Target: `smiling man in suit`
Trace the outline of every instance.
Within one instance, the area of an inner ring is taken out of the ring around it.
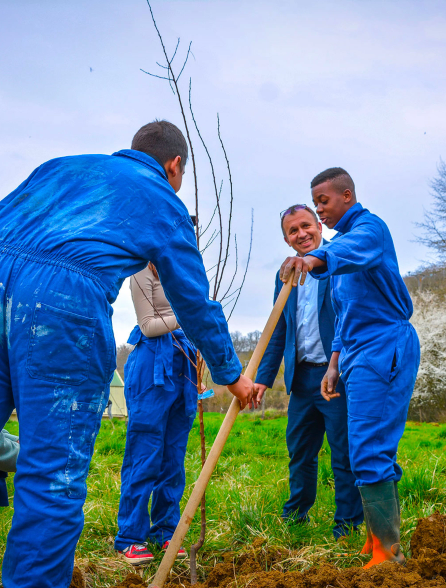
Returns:
[[[348,443],[346,393],[338,383],[337,390],[341,394],[327,404],[320,393],[321,382],[327,370],[335,330],[334,326],[335,318],[330,296],[330,279],[314,280],[309,274],[304,284],[293,288],[258,370],[255,387],[259,402],[267,389],[272,387],[283,357],[285,361],[285,386],[290,397],[286,438],[290,459],[290,496],[283,508],[282,519],[292,522],[300,523],[309,521],[308,512],[315,502],[317,485],[318,458],[325,432],[331,449],[331,463],[334,475],[336,509],[333,533],[336,539],[347,534],[363,522],[363,513],[359,491],[355,486],[355,479],[350,467]],[[285,241],[301,257],[318,248],[323,243],[322,226],[313,210],[305,205],[294,205],[281,214],[281,225]],[[276,300],[282,286],[277,272],[274,300]]]

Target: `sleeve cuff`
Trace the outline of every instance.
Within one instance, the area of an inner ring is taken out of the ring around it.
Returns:
[[[311,252],[305,255],[310,255],[322,260],[328,265],[326,271],[321,268],[316,268],[310,272],[313,278],[318,279],[322,279],[327,278],[332,275],[336,272],[338,266],[338,262],[336,256],[332,254],[329,250],[321,248]]]
[[[328,265],[326,271],[322,268],[316,268],[310,272],[311,276],[316,279],[323,279],[329,276]],[[328,264],[327,259],[327,253],[322,247],[309,253],[304,256],[310,255],[319,259],[320,259]]]
[[[242,371],[242,366],[237,356],[234,354],[233,358],[225,364],[220,366],[210,366],[208,363],[208,367],[211,373],[212,381],[216,384],[225,386],[229,385],[237,379],[241,375]]]
[[[256,377],[255,383],[267,386],[267,388],[272,389],[272,388],[274,384],[274,380],[271,382],[264,381],[264,378],[257,379]]]
[[[342,343],[339,341],[333,341],[331,350],[333,351],[331,352],[341,352],[343,347]]]

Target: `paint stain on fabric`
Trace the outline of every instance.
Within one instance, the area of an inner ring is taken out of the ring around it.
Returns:
[[[81,335],[76,343],[76,347],[77,347],[80,349],[88,349],[90,346],[90,337],[86,335]]]
[[[6,323],[6,334],[8,350],[10,347],[10,340],[9,338],[11,326],[12,310],[12,306],[13,298],[12,296],[9,298],[7,298],[6,305],[5,319]]]
[[[41,337],[50,335],[54,332],[53,331],[52,329],[45,325],[38,325],[35,329],[34,333],[37,337]]]

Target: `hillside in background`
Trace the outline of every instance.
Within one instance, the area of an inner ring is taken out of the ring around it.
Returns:
[[[446,421],[446,390],[444,372],[446,364],[446,314],[445,310],[446,294],[446,265],[436,264],[407,275],[404,279],[412,298],[414,307],[414,313],[411,321],[417,331],[420,340],[421,352],[421,362],[409,412],[409,418],[421,421]]]

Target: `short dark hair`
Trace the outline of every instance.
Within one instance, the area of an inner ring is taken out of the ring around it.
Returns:
[[[315,176],[311,182],[311,189],[327,181],[332,182],[336,189],[341,193],[348,189],[355,197],[355,186],[353,180],[345,169],[338,167],[332,167],[334,168],[329,168]]]
[[[184,135],[178,127],[171,123],[165,120],[156,120],[141,127],[134,136],[132,141],[131,148],[154,156],[160,160],[163,165],[168,161],[178,156],[181,156],[181,169],[183,170],[186,164],[188,157],[188,147]]]

